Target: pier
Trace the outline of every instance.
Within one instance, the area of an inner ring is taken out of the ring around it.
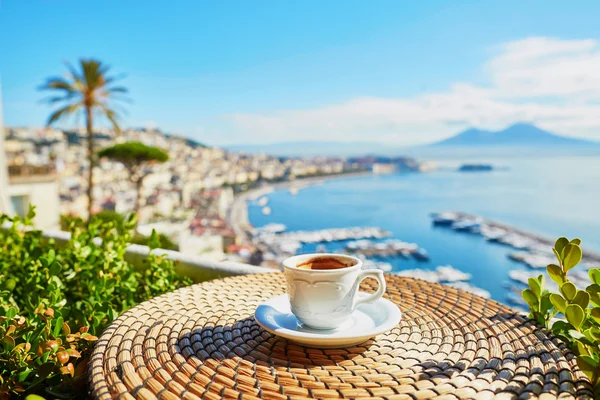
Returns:
[[[427,261],[429,258],[426,251],[418,246],[416,243],[410,243],[394,239],[390,239],[383,242],[376,242],[369,240],[359,240],[348,243],[345,248],[346,251],[351,254],[360,254],[366,257],[401,257],[408,258],[410,255],[419,261]]]
[[[504,244],[519,250],[523,250],[531,254],[527,258],[521,253],[514,253],[512,258],[539,268],[540,261],[547,261],[551,258],[544,258],[545,255],[552,255],[552,249],[556,240],[541,235],[525,231],[521,229],[502,223],[484,218],[480,216],[463,212],[443,212],[432,215],[434,225],[445,226],[458,231],[467,232],[480,235],[484,237],[489,241]],[[583,258],[582,262],[587,268],[596,267],[600,267],[600,254],[583,248]]]

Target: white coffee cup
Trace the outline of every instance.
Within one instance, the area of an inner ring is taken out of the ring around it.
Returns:
[[[326,253],[317,254],[307,254],[290,257],[283,261],[292,313],[296,316],[299,321],[309,327],[317,329],[334,329],[340,327],[351,315],[359,305],[372,303],[382,297],[386,288],[384,276],[382,270],[362,270],[362,261],[354,256]],[[332,258],[349,266],[337,269],[304,269],[297,266],[310,260]],[[358,294],[361,281],[368,277],[375,278],[378,282],[379,286],[376,292],[367,296]]]

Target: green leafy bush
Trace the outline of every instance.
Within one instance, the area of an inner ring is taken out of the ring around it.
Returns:
[[[600,397],[600,269],[596,268],[589,269],[588,273],[591,283],[584,291],[579,289],[568,279],[568,272],[582,260],[581,239],[570,240],[562,236],[556,242],[553,249],[558,263],[547,265],[547,272],[549,276],[559,286],[559,293],[552,293],[545,289],[544,275],[529,279],[529,288],[524,290],[522,294],[524,299],[530,307],[530,316],[543,326],[550,329],[555,335],[565,342],[577,356],[577,362],[580,369],[591,379],[596,395]],[[555,318],[558,314],[564,318]]]
[[[189,279],[176,275],[172,262],[158,256],[150,256],[146,267],[140,271],[124,260],[125,249],[131,238],[131,230],[135,224],[134,218],[125,219],[122,224],[112,221],[105,222],[96,218],[84,229],[82,222],[75,219],[67,222],[73,238],[63,246],[44,239],[40,231],[31,229],[31,219],[35,216],[31,213],[25,218],[0,216],[0,223],[11,222],[11,227],[0,232],[0,399],[18,398],[33,394],[55,398],[85,398],[87,361],[94,343],[105,327],[121,313],[140,302],[190,283]]]
[[[128,243],[144,245],[154,248],[158,248],[178,251],[178,245],[174,242],[166,235],[162,233],[154,233],[153,236],[146,236],[139,233],[133,233]],[[93,216],[92,221],[97,219],[103,222],[114,222],[118,228],[122,230],[126,221],[127,216],[110,210],[103,210]],[[63,215],[61,217],[61,229],[66,230],[71,230],[75,227],[83,228],[87,223],[80,218]]]
[[[179,247],[176,243],[171,240],[167,235],[161,233],[159,234],[154,231],[154,236],[146,236],[139,234],[134,234],[130,242],[136,244],[144,245],[163,249],[168,250],[172,250],[177,251]]]

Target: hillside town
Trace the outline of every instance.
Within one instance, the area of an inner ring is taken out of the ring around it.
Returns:
[[[116,134],[108,130],[95,130],[95,146],[98,150],[117,143],[136,141],[165,150],[169,155],[169,162],[149,165],[142,189],[142,205],[138,216],[140,223],[138,230],[143,234],[148,234],[154,229],[166,235],[178,244],[179,250],[222,259],[225,253],[235,253],[247,257],[255,251],[250,244],[236,245],[236,235],[227,217],[236,194],[271,183],[364,170],[364,165],[333,157],[303,158],[283,158],[260,154],[253,155],[231,152],[221,148],[206,146],[184,137],[169,135],[155,129],[128,129]],[[25,213],[29,204],[36,204],[43,229],[58,228],[59,216],[87,216],[87,171],[89,167],[84,129],[67,131],[48,128],[6,128],[4,144],[10,180],[15,191],[18,184],[38,185],[37,196],[35,191],[28,190],[28,197],[13,193],[11,200],[16,212]],[[125,214],[133,210],[136,198],[136,189],[126,169],[121,163],[100,159],[95,170],[95,178],[93,214],[107,210]]]

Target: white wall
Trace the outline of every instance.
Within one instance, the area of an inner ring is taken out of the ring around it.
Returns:
[[[60,202],[58,184],[56,180],[45,182],[36,182],[16,183],[8,185],[8,195],[9,199],[15,196],[26,196],[28,200],[29,204],[36,206],[36,217],[34,220],[35,226],[40,229],[55,229],[59,227],[60,221]]]
[[[4,146],[5,134],[3,125],[2,104],[1,89],[0,85],[0,214],[5,213],[12,214],[12,209],[10,201],[7,195],[7,189],[8,181],[6,159]]]

